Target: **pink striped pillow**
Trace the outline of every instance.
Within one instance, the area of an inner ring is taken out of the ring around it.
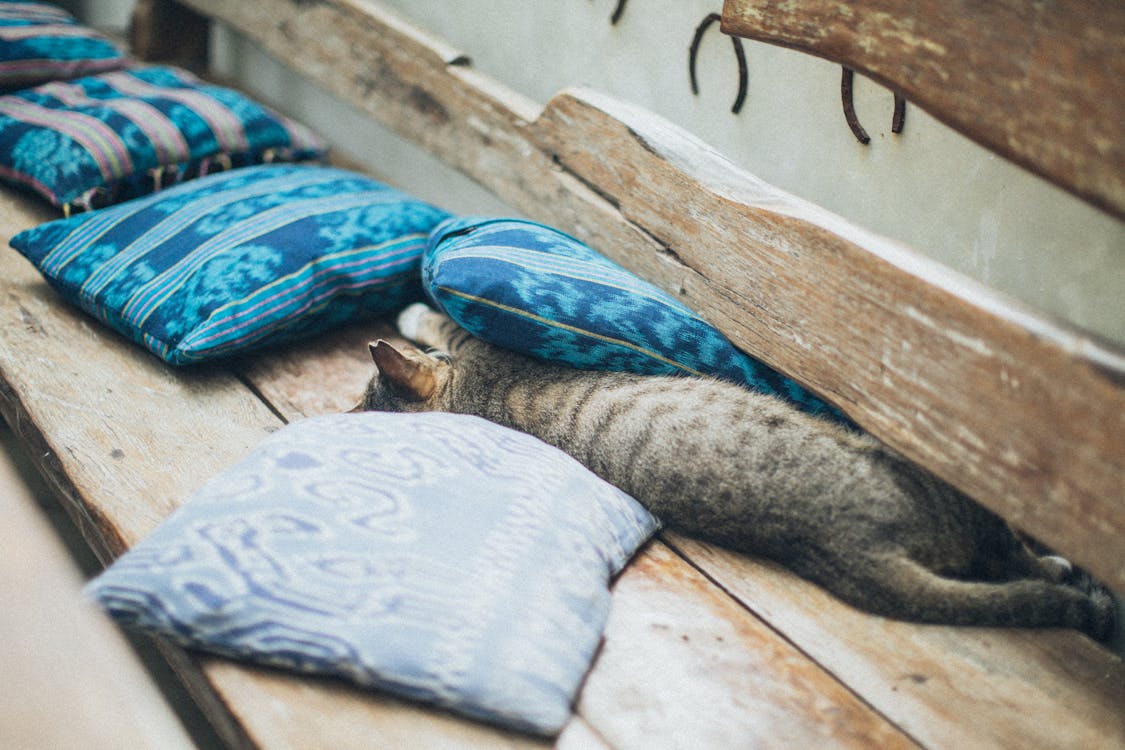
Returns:
[[[62,80],[122,68],[130,61],[113,42],[93,30],[82,25],[68,12],[50,3],[34,2],[0,2],[0,94],[54,80]]]
[[[295,161],[324,158],[325,146],[310,130],[230,89],[206,84],[185,71],[169,67],[149,67],[111,72],[67,82],[55,82],[0,98],[0,178],[32,189],[69,213],[136,197],[189,178],[220,169],[272,161]]]

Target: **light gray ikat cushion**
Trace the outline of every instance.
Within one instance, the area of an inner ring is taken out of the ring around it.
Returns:
[[[569,718],[572,701],[594,655],[609,610],[608,582],[657,527],[654,518],[630,497],[595,476],[564,453],[529,436],[473,417],[440,413],[392,414],[370,412],[316,417],[291,424],[265,440],[247,459],[213,479],[153,532],[87,585],[87,592],[122,623],[171,638],[180,644],[263,664],[341,677],[502,725],[544,735],[555,735]]]

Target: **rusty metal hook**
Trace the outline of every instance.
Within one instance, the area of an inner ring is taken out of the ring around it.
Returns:
[[[893,94],[894,98],[894,109],[892,119],[892,124],[891,131],[895,134],[901,134],[903,130],[905,117],[906,105],[906,101],[904,97],[896,92]]]
[[[867,145],[870,141],[870,137],[859,122],[854,108],[853,93],[854,70],[845,66],[842,68],[841,95],[844,112],[847,123],[853,134],[860,143]],[[897,91],[894,95],[894,109],[891,128],[892,133],[899,134],[903,131],[906,106],[906,101]]]
[[[616,25],[621,19],[626,8],[627,0],[618,0],[617,5],[611,16],[610,21],[611,25]]]
[[[711,13],[697,26],[689,50],[689,73],[692,91],[694,95],[699,95],[699,89],[696,68],[696,61],[700,44],[705,33],[713,23],[721,20],[721,15],[717,13]],[[748,84],[748,74],[745,53],[739,38],[731,36],[739,71],[739,88],[731,110],[732,114],[739,114],[746,99]]]

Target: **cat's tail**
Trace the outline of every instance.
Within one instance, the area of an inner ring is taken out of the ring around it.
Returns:
[[[1078,587],[1039,579],[1025,579],[997,582],[973,581],[945,577],[906,557],[892,554],[859,554],[845,563],[846,571],[837,570],[837,577],[821,583],[849,603],[877,614],[921,622],[956,625],[1014,627],[1073,627],[1102,642],[1114,632],[1115,605],[1107,591],[1095,586],[1085,590]],[[807,577],[818,580],[816,573]]]

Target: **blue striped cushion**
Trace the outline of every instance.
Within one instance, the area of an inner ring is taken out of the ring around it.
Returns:
[[[203,83],[189,73],[172,67],[150,67],[102,74],[68,82],[54,82],[0,98],[0,177],[34,190],[58,206],[80,210],[141,195],[188,178],[220,169],[269,161],[293,161],[322,158],[326,151],[323,143],[306,128],[232,90]]]
[[[419,264],[427,233],[449,214],[361,175],[333,168],[305,165],[261,165],[200,178],[162,192],[107,208],[51,222],[18,234],[10,243],[34,263],[61,295],[172,364],[187,364],[317,332],[357,317],[387,313],[420,297]]]
[[[70,13],[52,3],[34,2],[0,2],[0,94],[54,80],[63,80],[120,68],[129,63],[129,59],[109,39],[78,22]]]
[[[609,609],[608,581],[656,528],[656,520],[633,499],[592,474],[566,454],[532,437],[471,416],[444,413],[400,414],[369,412],[323,416],[292,423],[265,440],[248,458],[213,479],[161,525],[89,584],[86,591],[122,623],[166,636],[184,645],[273,666],[336,676],[518,729],[553,736],[569,721],[571,703],[595,653]]]
[[[431,235],[423,259],[423,283],[431,300],[463,328],[484,340],[531,355],[585,369],[630,371],[645,374],[707,374],[787,399],[804,410],[851,424],[841,412],[785,376],[737,350],[719,331],[673,297],[617,265],[586,245],[555,229],[529,221],[464,217],[443,222]]]

